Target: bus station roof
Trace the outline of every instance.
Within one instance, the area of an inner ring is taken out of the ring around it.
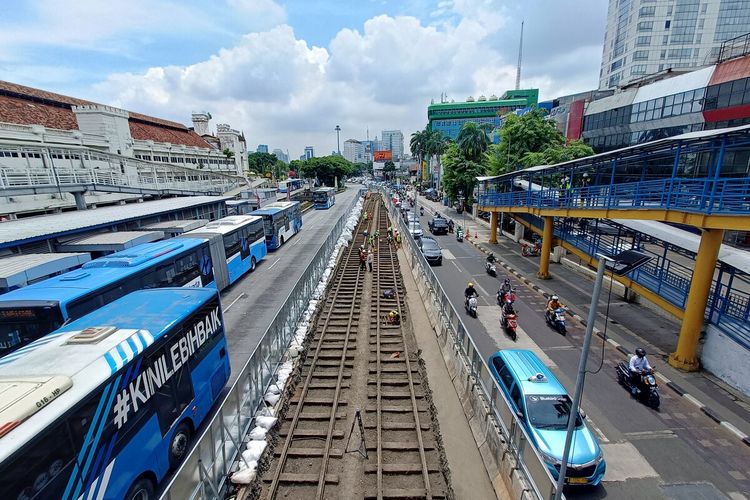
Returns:
[[[0,223],[0,248],[13,246],[109,226],[115,224],[166,214],[178,210],[197,207],[225,201],[232,198],[223,196],[196,196],[192,197],[178,197],[140,203],[135,203],[78,211],[74,211],[8,221]]]
[[[108,251],[115,252],[127,249],[140,244],[153,242],[164,238],[164,231],[115,231],[89,235],[67,241],[58,245],[58,248],[62,251],[74,251],[97,252]]]
[[[65,271],[79,266],[90,260],[90,255],[86,253],[51,253],[47,254],[21,254],[0,258],[0,288],[8,288],[25,285],[32,281]]]
[[[141,228],[145,230],[151,230],[162,231],[166,233],[176,234],[180,234],[205,226],[209,221],[206,219],[196,219],[194,220],[171,220],[147,225]]]

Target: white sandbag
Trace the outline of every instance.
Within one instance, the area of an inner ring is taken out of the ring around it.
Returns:
[[[258,426],[257,426],[252,429],[248,435],[251,440],[264,440],[268,431],[262,427]]]
[[[252,461],[258,461],[263,453],[267,445],[267,443],[264,438],[263,440],[252,440],[248,442],[246,446],[246,450],[242,454],[243,460],[248,463]]]
[[[257,472],[257,462],[255,468],[247,468],[241,469],[232,474],[231,478],[231,482],[234,484],[246,485],[252,483],[255,479]]]
[[[275,417],[269,416],[259,416],[255,418],[255,422],[256,426],[260,426],[268,430],[269,430],[276,424],[277,420]]]
[[[269,405],[274,406],[278,402],[280,398],[280,394],[273,394],[267,393],[264,398],[264,399]]]
[[[274,394],[280,394],[281,392],[280,388],[275,384],[271,384],[273,385],[270,385],[268,390],[267,393]]]

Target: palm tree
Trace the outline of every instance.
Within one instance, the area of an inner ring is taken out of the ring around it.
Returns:
[[[462,127],[458,135],[457,140],[458,146],[462,153],[466,158],[476,162],[480,160],[483,154],[489,146],[490,142],[487,133],[491,131],[492,125],[488,123],[484,123],[480,125],[474,122],[466,122]]]
[[[431,132],[425,126],[425,129],[414,133],[411,136],[410,145],[410,149],[413,156],[418,158],[419,164],[419,171],[422,172],[422,163],[425,158],[427,143]]]
[[[441,167],[440,158],[445,152],[448,145],[448,138],[441,133],[443,132],[436,130],[434,131],[430,131],[426,142],[425,151],[428,157],[436,156],[438,174],[440,174]],[[440,183],[440,179],[438,176],[438,186]]]

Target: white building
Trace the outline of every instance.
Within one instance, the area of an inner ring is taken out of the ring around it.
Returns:
[[[304,150],[304,155],[303,153],[304,160],[307,160],[312,158],[315,157],[314,150],[313,146],[306,146]]]
[[[403,133],[399,130],[382,130],[380,145],[383,150],[390,150],[392,153],[394,162],[399,160],[403,157],[404,143]]]
[[[600,89],[614,88],[655,73],[668,70],[684,70],[714,64],[717,60],[721,42],[750,32],[750,0],[609,0],[608,15],[600,74]]]
[[[364,146],[362,142],[354,139],[349,139],[344,142],[344,149],[343,154],[344,158],[353,163],[361,163],[365,161],[365,150]]]

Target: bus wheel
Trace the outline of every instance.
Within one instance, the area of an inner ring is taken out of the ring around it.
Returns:
[[[251,259],[251,263],[250,272],[251,272],[255,271],[257,264],[255,257],[252,257]]]
[[[285,241],[284,236],[281,236],[280,239],[280,246],[284,244]]]
[[[169,462],[172,469],[176,468],[180,464],[187,454],[189,447],[191,434],[189,426],[183,422],[177,428],[170,443],[169,450]]]
[[[151,500],[155,498],[154,486],[151,480],[147,478],[141,478],[132,485],[125,496],[125,500]]]

